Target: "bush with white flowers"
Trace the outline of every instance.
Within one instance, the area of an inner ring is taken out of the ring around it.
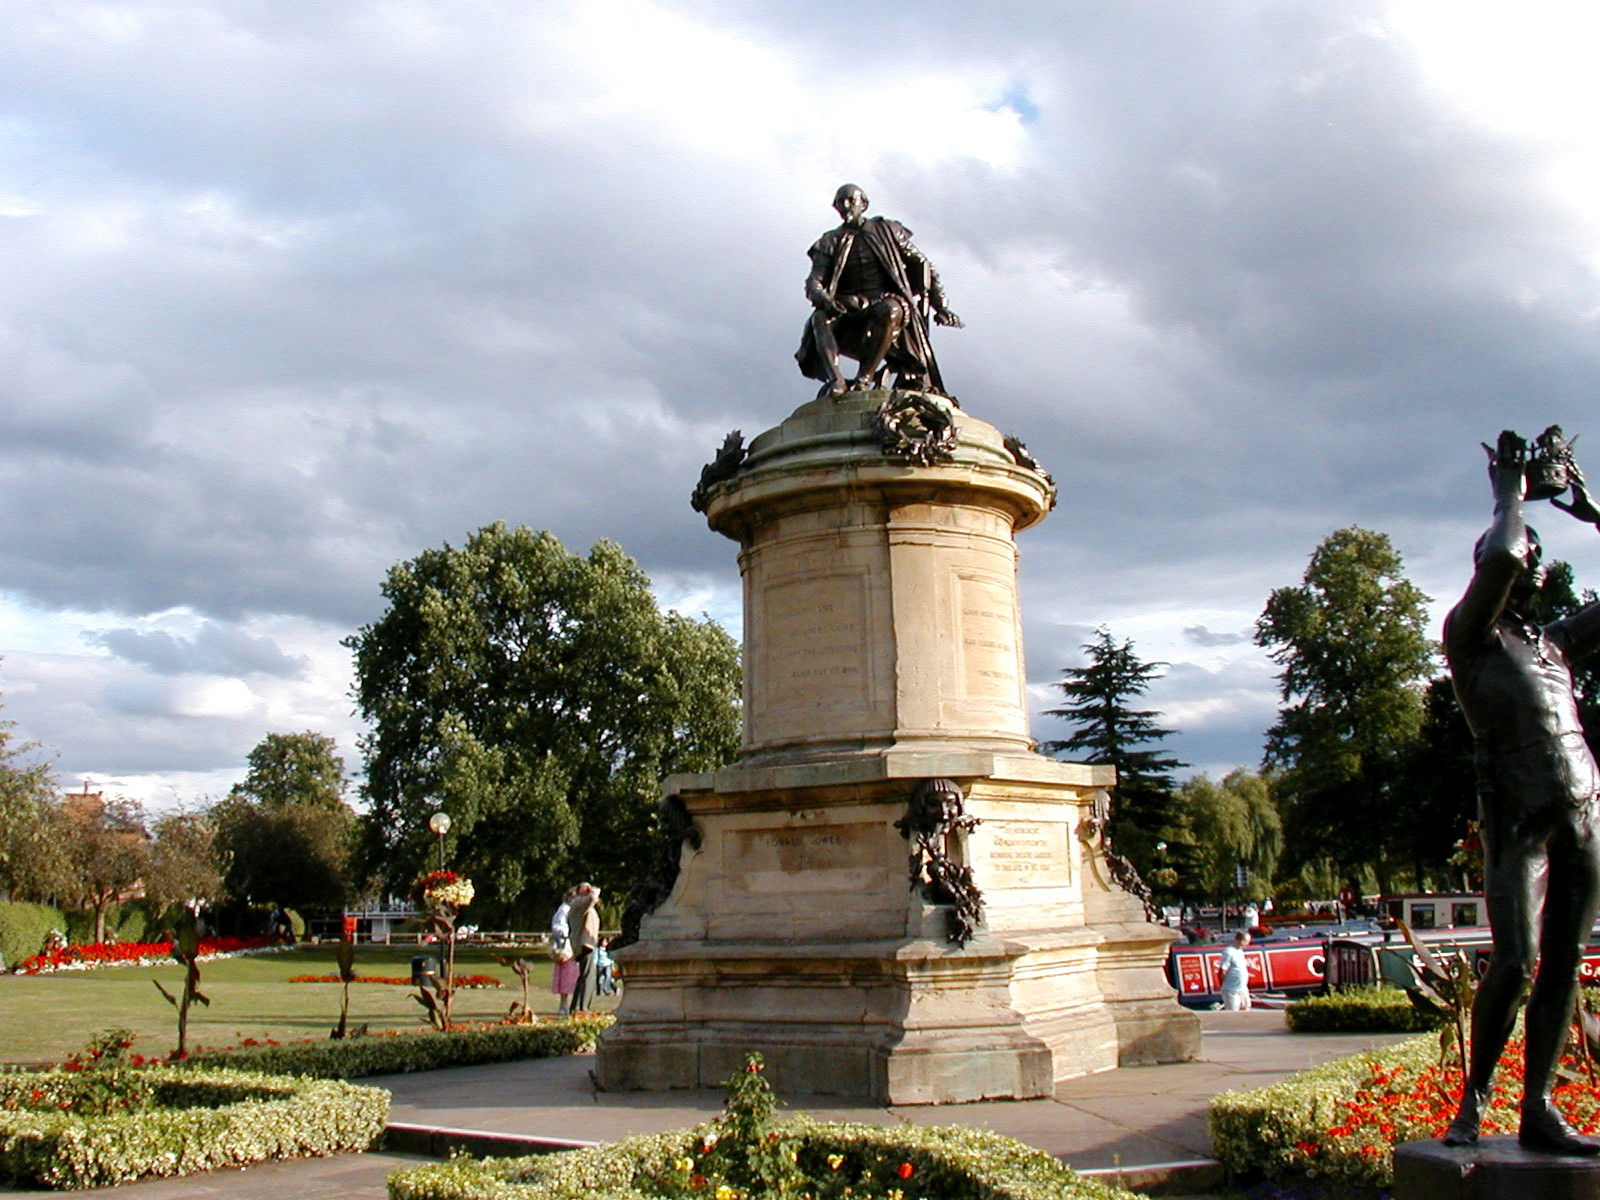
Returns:
[[[0,1181],[21,1187],[84,1188],[116,1184],[150,1176],[174,1176],[287,1157],[318,1156],[367,1149],[383,1134],[390,1102],[387,1091],[340,1082],[227,1071],[167,1067],[132,1070],[20,1073],[0,1076]]]

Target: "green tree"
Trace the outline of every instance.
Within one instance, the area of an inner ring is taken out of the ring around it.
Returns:
[[[1241,895],[1235,870],[1241,865],[1247,870],[1249,882],[1243,891],[1247,899],[1261,900],[1272,896],[1276,870],[1284,843],[1282,823],[1266,777],[1240,767],[1216,783],[1204,774],[1185,781],[1176,791],[1175,808],[1188,835],[1192,887],[1183,890],[1194,897],[1218,900]]]
[[[233,793],[212,809],[220,858],[224,862],[223,887],[235,901],[253,905],[275,903],[298,910],[338,908],[353,894],[351,867],[358,817],[346,806],[333,810],[314,805],[265,806]]]
[[[247,775],[211,812],[226,891],[236,900],[248,903],[276,903],[296,909],[326,909],[341,906],[353,893],[352,859],[356,843],[357,815],[341,798],[345,784],[344,765],[331,738],[309,731],[298,733],[270,733],[249,753]]]
[[[337,753],[335,739],[309,730],[297,733],[269,733],[252,749],[247,758],[248,772],[245,779],[233,789],[234,793],[270,809],[300,805],[331,809],[342,808],[346,783],[343,760]]]
[[[1427,597],[1402,575],[1402,559],[1384,534],[1351,527],[1331,533],[1314,551],[1300,586],[1274,589],[1256,626],[1256,640],[1282,668],[1279,685],[1284,703],[1267,739],[1265,765],[1284,771],[1277,791],[1293,858],[1291,874],[1313,856],[1329,855],[1347,876],[1372,868],[1382,891],[1392,891],[1392,865],[1409,857],[1399,833],[1403,809],[1412,801],[1403,788],[1407,763],[1418,742],[1424,716],[1422,687],[1435,662],[1435,649],[1425,632]]]
[[[106,910],[142,881],[149,862],[149,838],[140,804],[127,798],[106,799],[102,793],[89,792],[87,784],[83,792],[64,795],[59,807],[58,836],[64,836],[67,877],[67,896],[73,903],[94,913],[93,938],[97,943],[105,939]]]
[[[496,523],[472,534],[464,547],[432,549],[391,569],[382,587],[388,610],[346,642],[355,653],[356,699],[372,730],[364,742],[369,810],[364,824],[367,859],[398,890],[432,861],[435,839],[425,826],[431,812],[443,809],[454,822],[446,840],[449,862],[477,882],[484,920],[526,920],[579,877],[621,896],[650,868],[661,780],[670,772],[711,770],[731,759],[737,745],[740,676],[736,643],[714,624],[658,611],[640,568],[613,543],[598,542],[585,558],[569,553],[554,536]]]
[[[0,720],[0,897],[16,900],[46,900],[64,891],[67,885],[64,839],[56,836],[54,782],[49,763],[34,758],[37,746],[15,741],[13,722]]]
[[[222,895],[223,882],[215,822],[209,813],[178,811],[165,814],[153,822],[153,836],[145,878],[145,895],[155,903],[165,906],[197,901],[214,902]]]
[[[1131,707],[1163,673],[1167,663],[1140,661],[1130,640],[1117,641],[1103,626],[1082,648],[1088,657],[1087,666],[1066,669],[1057,685],[1068,703],[1046,712],[1078,727],[1068,738],[1043,743],[1045,753],[1070,755],[1080,762],[1114,765],[1119,775],[1113,794],[1111,830],[1115,846],[1144,875],[1158,864],[1157,844],[1177,842],[1183,836],[1173,820],[1172,800],[1175,786],[1171,773],[1185,765],[1156,746],[1172,734],[1158,725],[1159,712]]]

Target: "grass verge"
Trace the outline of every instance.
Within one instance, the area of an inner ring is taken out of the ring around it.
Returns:
[[[181,982],[183,967],[172,963],[154,967],[116,967],[37,976],[0,975],[0,1057],[7,1063],[34,1065],[61,1062],[99,1031],[113,1026],[132,1030],[142,1054],[159,1057],[175,1045],[173,1012],[150,982],[158,979],[170,988]],[[190,1011],[190,1042],[195,1051],[238,1045],[248,1039],[263,1042],[326,1037],[338,1018],[340,984],[288,983],[293,974],[335,974],[334,945],[322,944],[270,955],[221,960],[203,965],[203,989],[213,1004]],[[503,988],[462,990],[455,1000],[456,1019],[466,1022],[503,1020],[512,1001],[521,998],[521,987],[510,969],[495,962],[488,948],[468,946],[458,949],[457,970],[501,978]],[[367,1025],[372,1032],[415,1031],[426,1022],[408,987],[351,987],[351,1026]],[[408,975],[414,947],[362,946],[358,949],[356,970],[369,975]],[[556,998],[549,992],[550,963],[540,955],[532,955],[529,998],[536,1013],[554,1014]],[[604,997],[602,1007],[614,1007],[614,998]]]

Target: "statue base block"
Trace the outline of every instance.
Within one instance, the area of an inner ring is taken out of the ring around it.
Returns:
[[[1048,1096],[1058,1080],[1120,1066],[1191,1059],[1198,1050],[1198,1018],[1179,1007],[1161,969],[1173,932],[1146,922],[1141,904],[1113,883],[1097,847],[1078,835],[1107,770],[1039,758],[927,751],[800,767],[732,767],[708,776],[676,777],[674,787],[703,836],[699,849],[686,849],[674,895],[644,922],[640,942],[617,953],[626,982],[617,1024],[599,1040],[596,1076],[606,1091],[719,1087],[754,1050],[764,1054],[772,1086],[791,1093],[849,1096],[898,1106]],[[908,881],[908,843],[895,826],[918,779],[960,779],[970,813],[982,822],[964,844],[965,855],[984,885],[985,922],[965,947],[947,939],[948,909],[926,902]]]
[[[1600,1200],[1600,1159],[1549,1154],[1523,1149],[1514,1137],[1485,1137],[1476,1146],[1450,1147],[1438,1141],[1409,1143],[1395,1148],[1393,1200],[1495,1200],[1506,1196],[1520,1200]]]

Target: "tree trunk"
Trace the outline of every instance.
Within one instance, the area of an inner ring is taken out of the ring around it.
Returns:
[[[1381,896],[1389,896],[1394,894],[1392,873],[1387,863],[1380,859],[1373,867],[1378,889]]]

